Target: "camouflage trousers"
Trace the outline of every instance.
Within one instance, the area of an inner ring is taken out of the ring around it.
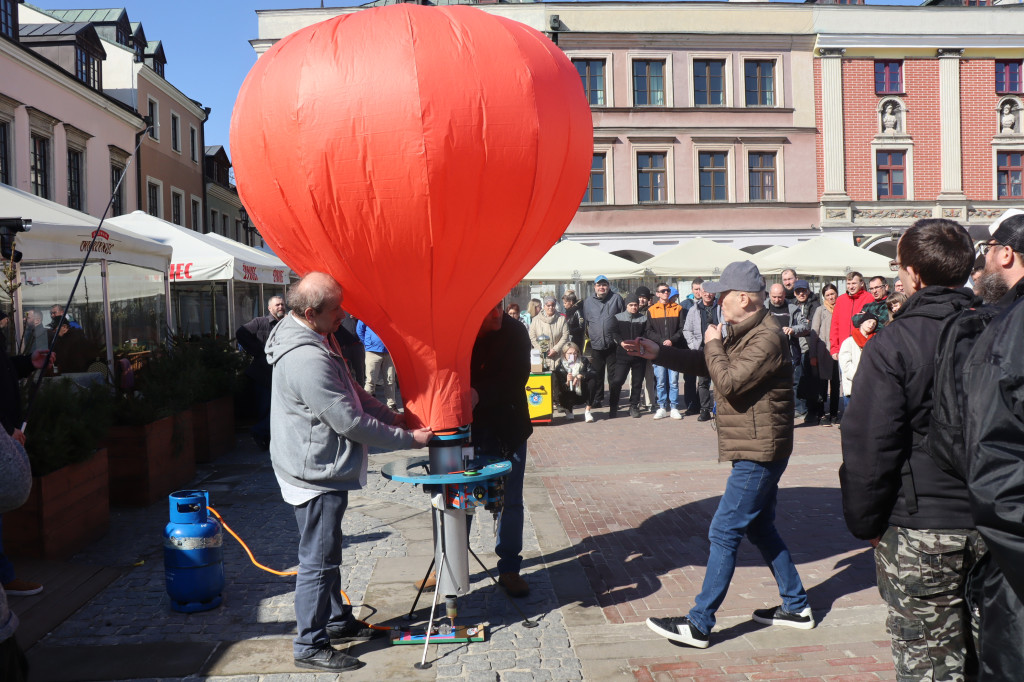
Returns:
[[[977,679],[977,655],[978,611],[967,602],[965,586],[972,568],[985,552],[984,542],[976,530],[952,530],[930,531],[890,526],[881,539],[875,551],[878,587],[881,595],[888,605],[887,629],[892,639],[892,653],[898,682],[963,682]]]

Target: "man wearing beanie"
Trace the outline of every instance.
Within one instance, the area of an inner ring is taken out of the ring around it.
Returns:
[[[626,346],[630,353],[696,376],[710,376],[716,388],[719,461],[729,461],[733,466],[708,533],[711,546],[702,588],[687,616],[647,619],[647,627],[670,640],[698,648],[707,648],[716,613],[724,600],[735,568],[738,546],[746,535],[770,564],[783,605],[754,611],[752,619],[763,624],[811,629],[816,625],[803,584],[790,554],[774,525],[779,480],[786,469],[793,446],[793,368],[788,340],[764,305],[764,279],[751,261],[728,264],[718,282],[704,283],[704,291],[720,295],[722,320],[730,325],[725,339],[720,324],[707,325],[703,351],[663,346],[645,338]]]
[[[644,390],[645,394],[645,399],[641,401],[641,406],[653,410],[657,399],[655,378],[653,371],[653,366],[650,362],[645,362]],[[638,299],[639,308],[639,312],[646,315],[650,306],[654,300],[654,295],[647,286],[641,285],[634,291]]]
[[[631,372],[632,376],[629,400],[629,413],[631,417],[640,418],[639,405],[647,362],[642,358],[628,355],[625,349],[625,344],[644,335],[647,327],[647,314],[639,312],[639,299],[634,293],[626,297],[626,311],[616,314],[612,323],[611,334],[617,348],[616,371],[610,387],[610,417],[616,417],[619,397],[627,376]]]

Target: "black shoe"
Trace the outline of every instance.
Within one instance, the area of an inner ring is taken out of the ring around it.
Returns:
[[[710,410],[700,410],[700,415],[697,420],[699,422],[704,422],[709,421],[713,418]]]
[[[612,419],[617,417],[617,410],[610,410],[608,414],[608,419]]]
[[[344,672],[356,670],[364,667],[365,663],[356,658],[327,646],[315,651],[312,655],[301,658],[294,658],[295,667],[338,672]]]
[[[687,616],[670,618],[648,618],[645,623],[653,631],[671,640],[701,649],[709,647],[709,636],[699,631],[689,620]]]
[[[820,424],[827,427],[831,427],[833,424],[833,419],[831,415],[825,415],[821,420]]]
[[[372,628],[369,624],[356,620],[352,620],[341,626],[328,626],[326,629],[332,643],[341,643],[361,641],[365,641],[386,637],[387,631]]]
[[[816,624],[812,611],[809,606],[798,613],[793,613],[783,610],[782,605],[770,608],[754,610],[752,618],[755,622],[768,625],[781,625],[801,629],[813,629]]]
[[[635,405],[629,407],[629,412],[630,416],[634,418],[641,418],[641,413],[639,407]]]
[[[818,426],[820,423],[820,419],[817,417],[813,417],[809,416],[804,419],[803,426],[809,427]]]
[[[699,407],[690,407],[686,409],[684,416],[690,416],[695,415],[700,413],[701,411]]]

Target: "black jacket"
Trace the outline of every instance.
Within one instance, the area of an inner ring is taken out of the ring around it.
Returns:
[[[842,423],[843,464],[840,470],[844,512],[848,528],[857,538],[870,539],[881,536],[889,525],[925,530],[974,528],[965,483],[939,468],[924,447],[931,413],[935,354],[938,332],[947,317],[977,302],[969,289],[928,286],[910,297],[892,323],[879,331],[864,347],[854,382],[851,400]]]
[[[266,360],[265,345],[271,331],[279,321],[269,314],[249,321],[236,330],[236,339],[239,345],[252,357],[252,361],[246,371],[246,375],[261,385],[269,387],[271,383],[272,370]]]
[[[479,400],[473,411],[472,440],[477,452],[510,456],[533,432],[525,390],[530,374],[530,354],[532,346],[526,328],[518,321],[503,314],[500,330],[486,333],[477,338],[472,351],[470,373],[471,387],[477,391]]]
[[[584,343],[585,325],[582,315],[582,311],[583,307],[582,302],[578,302],[566,310],[565,315],[571,342],[577,345],[582,353]]]
[[[0,422],[9,435],[22,426],[21,399],[18,381],[28,376],[33,369],[30,355],[8,356],[5,347],[0,346]]]
[[[615,315],[611,323],[610,331],[612,340],[616,347],[616,353],[621,356],[628,357],[621,344],[625,340],[631,340],[644,336],[648,325],[648,316],[644,313],[638,313],[632,316],[627,310]]]

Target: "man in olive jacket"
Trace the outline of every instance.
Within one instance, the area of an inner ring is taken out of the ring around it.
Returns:
[[[793,370],[789,342],[764,305],[764,280],[752,262],[744,261],[727,265],[719,281],[703,284],[706,291],[720,294],[721,317],[730,326],[724,340],[721,325],[707,325],[704,352],[658,345],[647,339],[638,339],[626,350],[682,372],[711,377],[716,388],[719,461],[732,461],[732,470],[709,530],[711,547],[702,588],[687,616],[647,619],[647,626],[669,639],[699,648],[707,648],[716,613],[725,598],[734,570],[739,543],[746,534],[763,555],[777,581],[783,605],[754,611],[753,618],[756,622],[811,630],[816,624],[802,582],[788,550],[774,525],[778,484],[793,448]]]

